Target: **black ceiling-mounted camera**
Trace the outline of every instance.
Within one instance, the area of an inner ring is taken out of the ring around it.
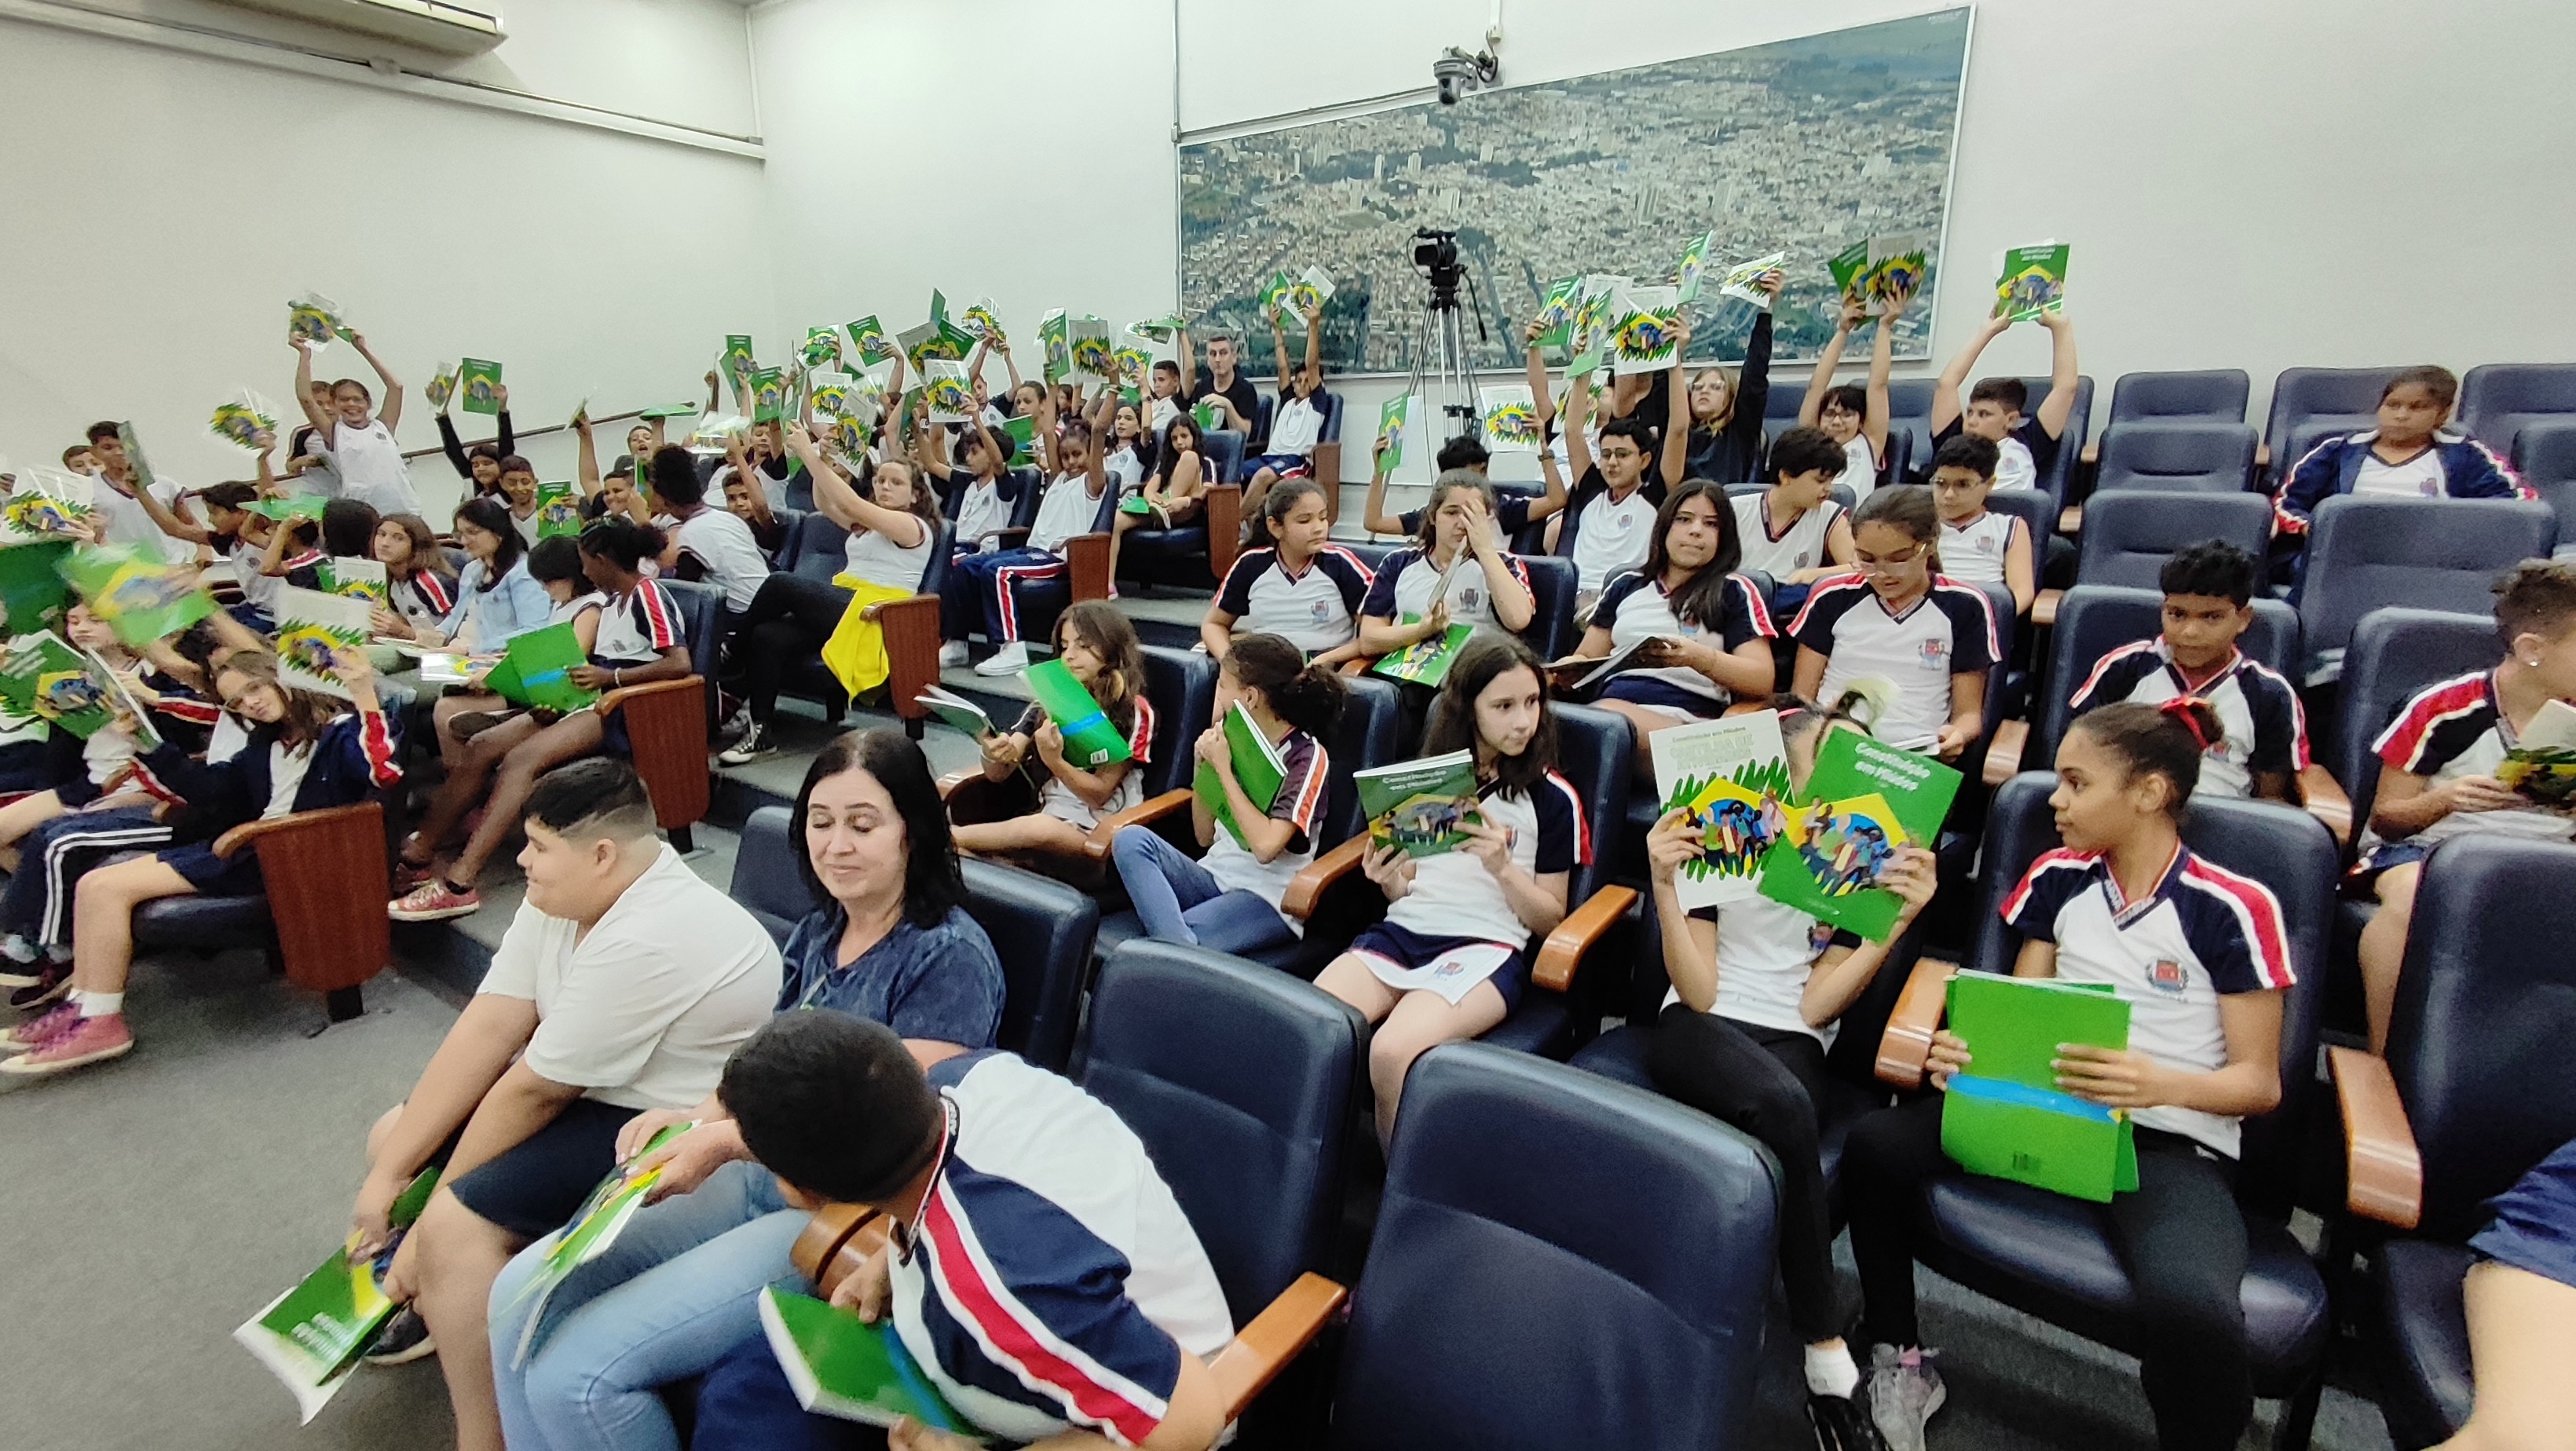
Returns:
[[[1491,49],[1472,54],[1455,46],[1446,49],[1433,63],[1432,69],[1439,103],[1454,106],[1463,95],[1496,83],[1499,76],[1499,61]]]

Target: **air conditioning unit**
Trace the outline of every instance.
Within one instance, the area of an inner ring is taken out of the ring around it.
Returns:
[[[398,42],[411,47],[452,55],[470,55],[490,50],[506,38],[499,17],[437,0],[226,0],[232,5],[300,18],[343,30]]]

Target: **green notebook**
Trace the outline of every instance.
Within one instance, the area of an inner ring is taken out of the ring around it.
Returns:
[[[1463,751],[1356,772],[1353,779],[1373,849],[1396,845],[1415,858],[1453,851],[1465,838],[1461,826],[1477,816],[1478,787],[1472,751]]]
[[[353,1261],[346,1243],[311,1274],[233,1332],[233,1338],[281,1380],[297,1398],[301,1422],[307,1423],[336,1393],[395,1307],[383,1294],[378,1281],[391,1257],[392,1245],[367,1260]],[[398,1230],[414,1223],[436,1185],[438,1169],[424,1169],[390,1207],[389,1223]]]
[[[493,361],[465,358],[460,363],[458,387],[461,395],[460,407],[466,412],[497,415],[501,406],[498,393],[502,378],[502,365]]]
[[[486,687],[518,704],[569,713],[597,703],[599,693],[572,684],[569,672],[588,662],[570,621],[564,621],[510,638],[503,659],[486,678]]]
[[[2005,251],[2000,265],[1993,315],[2015,323],[2038,318],[2043,312],[2062,310],[2069,252],[2067,244],[2050,241]]]
[[[1247,798],[1266,815],[1284,781],[1285,765],[1276,748],[1239,703],[1230,708],[1222,722],[1235,778]],[[1214,819],[1239,845],[1249,846],[1214,766],[1203,759],[1197,762],[1193,780],[1193,792]]]
[[[1035,433],[1036,421],[1034,417],[1022,415],[1005,419],[999,432],[1010,440],[1012,452],[1005,465],[1016,466],[1035,461],[1037,452]]]
[[[929,1427],[980,1442],[984,1439],[944,1397],[904,1346],[890,1318],[870,1323],[814,1297],[781,1290],[774,1285],[763,1288],[758,1310],[765,1336],[801,1406],[811,1412],[888,1428],[907,1416]]]
[[[20,637],[0,666],[0,696],[16,713],[36,715],[85,741],[114,722],[120,707],[135,719],[137,749],[150,750],[161,742],[147,714],[101,660],[74,647],[48,629]]]
[[[1060,660],[1046,660],[1031,666],[1024,677],[1037,703],[1044,709],[1063,737],[1063,753],[1067,763],[1084,770],[1132,759],[1127,741],[1089,690],[1074,678]]]
[[[1473,624],[1457,623],[1448,626],[1442,634],[1425,638],[1379,659],[1371,668],[1371,673],[1399,681],[1434,688],[1442,684],[1451,665],[1474,632]],[[1419,616],[1405,615],[1399,623],[1417,624]]]
[[[1928,756],[1887,746],[1849,729],[1827,734],[1807,785],[1804,801],[1787,812],[1781,841],[1763,860],[1761,894],[1875,942],[1891,938],[1903,902],[1895,893],[1873,884],[1898,847],[1933,843],[1961,782],[1960,773]]]
[[[1382,405],[1378,436],[1384,440],[1384,451],[1377,461],[1377,470],[1391,476],[1402,464],[1414,414],[1414,395],[1406,394],[1388,400]]]
[[[578,537],[583,527],[579,509],[580,499],[575,485],[567,482],[549,482],[539,484],[536,505],[536,516],[539,538]]]
[[[868,364],[880,363],[895,356],[895,351],[885,334],[879,318],[874,314],[849,322],[847,330],[861,360]]]
[[[246,511],[280,523],[303,518],[319,518],[330,500],[320,495],[303,494],[271,499],[254,499],[244,506]]]
[[[135,648],[176,633],[213,613],[215,606],[194,565],[174,566],[133,546],[81,546],[58,564],[65,580],[83,596],[93,614],[113,629],[120,641]]]
[[[1948,1029],[1967,1044],[1975,1073],[1952,1076],[1944,1102],[1941,1139],[1945,1153],[1966,1169],[2098,1203],[2137,1186],[2133,1124],[2127,1115],[2060,1091],[2051,1065],[2061,1044],[2079,1043],[2123,1049],[2128,1041],[2130,1006],[2104,986],[1971,972],[1959,974],[1949,983]]]

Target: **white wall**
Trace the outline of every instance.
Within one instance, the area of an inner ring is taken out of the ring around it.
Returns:
[[[468,353],[503,361],[521,427],[561,421],[586,393],[600,412],[691,398],[722,334],[768,317],[772,307],[757,233],[708,221],[758,214],[761,164],[745,157],[0,18],[0,192],[13,203],[0,254],[13,281],[0,330],[0,454],[47,464],[95,418],[133,418],[161,472],[193,484],[250,474],[249,457],[204,431],[213,404],[246,385],[291,411],[293,355],[283,340],[285,300],[313,288],[339,301],[412,391],[400,437],[411,448],[436,443],[418,388],[437,362]],[[494,82],[706,128],[755,132],[742,12],[723,0],[529,0],[509,17],[514,35],[496,54],[467,64]],[[453,496],[453,475],[434,457],[414,465],[431,509]],[[571,477],[569,440],[530,447],[547,477]],[[334,344],[317,360],[325,375],[365,374],[352,349]]]
[[[1986,0],[1977,9],[1951,209],[1934,347],[1946,354],[1985,313],[1984,259],[2001,248],[2050,234],[2074,243],[2070,308],[2105,410],[2112,378],[2128,370],[2237,366],[2254,374],[2257,421],[2273,374],[2285,366],[2564,360],[2576,356],[2576,302],[2548,270],[2576,230],[2576,193],[2558,182],[2576,108],[2561,62],[2576,51],[2576,7],[2479,0],[2402,14],[2330,0]],[[922,289],[991,290],[1017,315],[1064,302],[1116,316],[1169,303],[1174,285],[1168,5],[1007,0],[939,7],[937,24],[890,6],[787,0],[755,13],[754,49],[773,164],[779,298],[790,309],[861,293],[917,322]],[[1180,0],[1180,124],[1185,133],[1422,86],[1438,47],[1476,44],[1491,11],[1486,0],[1310,0],[1292,9]],[[1901,0],[1819,0],[1795,8],[1722,0],[1506,0],[1505,80],[1526,83],[1646,63],[1940,8]],[[992,98],[942,113],[960,129],[954,154],[927,155],[906,120],[937,99]],[[832,156],[867,167],[906,208],[902,227],[846,179],[824,199]],[[2046,337],[2024,328],[1991,348],[1986,371],[2045,372]],[[1074,116],[1066,101],[1078,84],[1115,98],[1102,116]],[[1384,385],[1351,385],[1354,417],[1373,416]],[[1287,22],[1298,37],[1367,37],[1363,44],[1282,43]],[[784,98],[790,74],[818,89],[801,104]],[[1008,199],[1000,209],[966,202],[967,185]],[[1364,477],[1365,449],[1346,449],[1345,473]]]

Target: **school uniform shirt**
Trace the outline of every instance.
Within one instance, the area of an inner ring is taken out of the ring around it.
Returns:
[[[1109,799],[1096,809],[1087,803],[1045,765],[1032,743],[1023,766],[1039,780],[1039,814],[1069,823],[1079,830],[1089,832],[1102,818],[1138,805],[1143,799],[1143,769],[1149,760],[1156,719],[1151,703],[1140,693],[1133,702],[1134,716],[1126,737],[1132,760]],[[1033,737],[1049,718],[1043,707],[1032,704],[1012,727],[1010,733]]]
[[[409,579],[388,581],[389,600],[396,612],[412,624],[436,626],[455,606],[454,586],[433,571],[421,570]]]
[[[521,538],[524,545],[532,547],[537,543],[540,537],[540,521],[537,511],[532,507],[529,513],[523,517],[513,512],[510,517],[514,528]]]
[[[1927,593],[1901,613],[1892,613],[1863,577],[1854,575],[1819,581],[1790,628],[1796,642],[1829,657],[1817,698],[1830,704],[1855,679],[1879,678],[1894,686],[1894,698],[1876,727],[1877,738],[1897,748],[1920,751],[1932,746],[1950,719],[1951,679],[1955,674],[1990,669],[1998,663],[2001,646],[1990,603],[1983,589],[1934,575]]]
[[[1090,532],[1100,506],[1100,499],[1089,492],[1088,474],[1064,473],[1056,475],[1047,485],[1027,539],[1027,548],[1060,555],[1066,541],[1078,534]]]
[[[1831,564],[1825,541],[1834,523],[1845,512],[1840,504],[1831,498],[1800,514],[1775,534],[1770,519],[1767,493],[1751,493],[1735,496],[1729,501],[1736,517],[1742,552],[1739,568],[1761,571],[1784,585],[1795,572]]]
[[[640,579],[634,589],[622,598],[599,596],[602,611],[590,656],[593,664],[610,669],[631,668],[659,661],[665,651],[685,645],[684,629],[678,608],[665,589],[653,579]]]
[[[1729,575],[1720,593],[1721,613],[1716,621],[1680,621],[1661,580],[1632,570],[1614,578],[1592,611],[1587,627],[1608,630],[1614,652],[1652,637],[1677,638],[1712,644],[1728,653],[1750,640],[1772,638],[1777,632],[1764,601],[1745,575]],[[1609,682],[1613,692],[1624,682],[1653,682],[1717,706],[1730,702],[1731,694],[1700,670],[1677,666],[1624,671]],[[1658,704],[1650,692],[1637,695],[1641,703]]]
[[[730,1053],[772,1017],[782,975],[780,956],[766,929],[741,906],[696,875],[666,843],[651,864],[584,935],[574,923],[522,903],[477,991],[534,1002],[540,1021],[522,1056],[531,1071],[609,1106],[637,1109],[691,1107],[712,1092]]]
[[[1103,468],[1114,486],[1123,494],[1141,488],[1146,471],[1143,462],[1133,446],[1123,444],[1104,457]]]
[[[181,560],[186,543],[167,534],[152,518],[140,501],[101,477],[96,477],[91,496],[108,544],[132,546],[146,555],[166,563]],[[183,488],[176,481],[158,480],[149,487],[155,500],[171,511],[178,512]]]
[[[1317,855],[1311,833],[1327,792],[1328,753],[1310,734],[1294,728],[1275,745],[1283,766],[1283,779],[1266,815],[1290,823],[1294,830],[1285,848],[1266,865],[1220,824],[1200,864],[1223,890],[1248,890],[1277,908],[1290,881]],[[1304,930],[1303,920],[1283,914],[1283,921],[1300,937]]]
[[[2239,653],[2195,693],[2172,661],[2170,646],[2160,637],[2125,644],[2103,656],[2069,701],[2074,718],[2106,704],[2130,702],[2154,706],[2193,693],[2214,707],[2222,726],[2222,740],[2204,753],[2195,796],[2248,797],[2253,773],[2297,775],[2310,761],[2303,706],[2294,687],[2281,674]]]
[[[1002,480],[976,478],[970,480],[959,493],[954,513],[953,537],[958,551],[972,553],[990,549],[996,541],[993,536],[1009,525],[1011,500],[1006,498]]]
[[[1840,480],[1851,485],[1857,498],[1866,496],[1877,488],[1880,462],[1873,450],[1865,433],[1857,433],[1843,445],[1847,464]]]
[[[2038,487],[2040,475],[2052,465],[2060,446],[2060,440],[2048,434],[2035,417],[2025,416],[2023,421],[1997,442],[1998,458],[1993,485],[1995,489],[2030,489]],[[1949,425],[1934,435],[1931,441],[1935,451],[1948,440],[1961,434],[1964,420],[1954,418]]]
[[[1716,925],[1717,991],[1709,1014],[1746,1025],[1803,1033],[1830,1048],[1837,1034],[1838,1020],[1819,1026],[1806,1023],[1801,1011],[1803,993],[1818,959],[1838,941],[1855,947],[1859,940],[1804,912],[1761,896],[1715,908],[1699,908],[1690,915]],[[1682,1001],[1677,988],[1669,988],[1662,1005],[1668,1007]]]
[[[1108,1107],[1071,1082],[1000,1051],[950,1057],[927,1071],[942,1101],[947,1129],[920,1212],[898,1235],[889,1266],[889,1318],[906,1349],[943,1396],[982,1432],[1007,1441],[1030,1443],[1079,1427],[1128,1446],[1142,1444],[1167,1415],[1184,1355],[1211,1356],[1234,1336],[1223,1291],[1200,1240],[1139,1139]]]
[[[583,613],[606,610],[610,598],[604,591],[590,590],[565,601],[557,602],[551,606],[547,622],[548,626],[576,621]]]
[[[1601,592],[1614,575],[1642,566],[1651,549],[1654,518],[1666,494],[1662,487],[1649,481],[1632,490],[1624,500],[1613,499],[1597,468],[1588,472],[1569,504],[1575,536],[1569,551],[1578,573],[1578,594]]]
[[[747,525],[739,518],[719,508],[706,507],[671,526],[682,554],[694,556],[704,569],[704,580],[723,589],[727,608],[738,613],[747,610],[770,573],[769,563]]]
[[[1151,399],[1149,428],[1154,436],[1159,439],[1166,428],[1181,412],[1180,404],[1171,397],[1158,396]]]
[[[2385,769],[2408,772],[2437,783],[2475,775],[2492,776],[2516,743],[2515,731],[2502,712],[2492,671],[2464,675],[2419,691],[2372,746]],[[2425,850],[2454,836],[2483,832],[2508,834],[2529,839],[2565,840],[2576,834],[2576,816],[2530,806],[2478,812],[2453,811],[2403,840]],[[2365,839],[2365,858],[2384,844],[2373,833]]]
[[[845,571],[861,580],[883,587],[917,594],[936,542],[936,531],[928,522],[915,519],[920,529],[919,542],[909,547],[901,546],[884,533],[874,529],[853,531],[845,543]]]
[[[882,938],[846,965],[839,962],[840,943],[849,923],[846,910],[837,901],[806,915],[795,927],[782,951],[783,979],[776,1007],[781,1012],[811,1008],[837,1011],[888,1026],[904,1039],[956,1044],[973,1050],[994,1045],[1006,988],[1003,974],[988,935],[964,908],[952,905],[940,921],[924,928],[905,916]]]
[[[2502,459],[2484,445],[2447,427],[2437,432],[2422,452],[2397,464],[2387,464],[2376,457],[2377,430],[2330,436],[2316,444],[2289,469],[2274,500],[2275,535],[2305,533],[2314,510],[2328,497],[2352,492],[2401,497],[2535,498],[2536,493],[2518,480]]]
[[[2004,583],[2006,556],[2010,541],[2026,527],[2018,515],[1988,511],[1961,526],[1942,520],[1938,551],[1945,575],[1971,583]]]
[[[381,514],[420,514],[420,503],[397,442],[381,418],[371,418],[364,428],[334,419],[330,452],[340,483],[339,496],[367,503]]]
[[[283,483],[293,494],[331,498],[341,497],[342,483],[330,451],[328,434],[307,424],[297,428],[291,436],[288,459],[311,458],[317,462],[294,475],[281,478]]]
[[[1517,951],[1526,945],[1530,932],[1513,910],[1499,880],[1471,852],[1454,850],[1417,859],[1412,888],[1389,906],[1385,921],[1425,936],[1493,941]],[[1591,859],[1588,818],[1581,797],[1563,776],[1550,769],[1527,794],[1506,792],[1487,786],[1477,808],[1485,822],[1509,834],[1511,863],[1532,877],[1569,872]]]
[[[1479,632],[1507,632],[1495,614],[1491,586],[1481,561],[1463,546],[1449,571],[1434,564],[1426,551],[1416,545],[1387,557],[1375,573],[1360,610],[1360,615],[1399,621],[1427,617],[1437,597],[1446,601],[1450,623],[1474,625]],[[1526,564],[1518,556],[1504,553],[1505,567],[1525,592],[1532,589]]]
[[[1233,632],[1280,634],[1310,656],[1338,648],[1357,637],[1356,616],[1361,612],[1374,581],[1373,573],[1348,549],[1328,544],[1314,555],[1304,570],[1290,574],[1275,548],[1253,548],[1239,554],[1217,596],[1217,607],[1234,617]]]
[[[1273,456],[1294,456],[1310,458],[1318,444],[1324,421],[1323,411],[1309,400],[1295,397],[1283,392],[1278,399],[1264,453]]]
[[[2283,910],[2263,883],[2214,865],[2180,846],[2153,893],[2135,902],[2125,901],[2105,855],[2060,849],[2041,854],[2006,900],[2001,914],[2006,924],[2029,938],[2056,944],[2056,977],[2067,983],[2107,985],[2132,1008],[2128,1045],[2167,1067],[2212,1072],[2227,1065],[2226,1044],[2218,1007],[2221,996],[2289,988],[2293,982]],[[2168,1105],[2130,1111],[2139,1125],[2184,1135],[2232,1159],[2239,1151],[2238,1119]]]

